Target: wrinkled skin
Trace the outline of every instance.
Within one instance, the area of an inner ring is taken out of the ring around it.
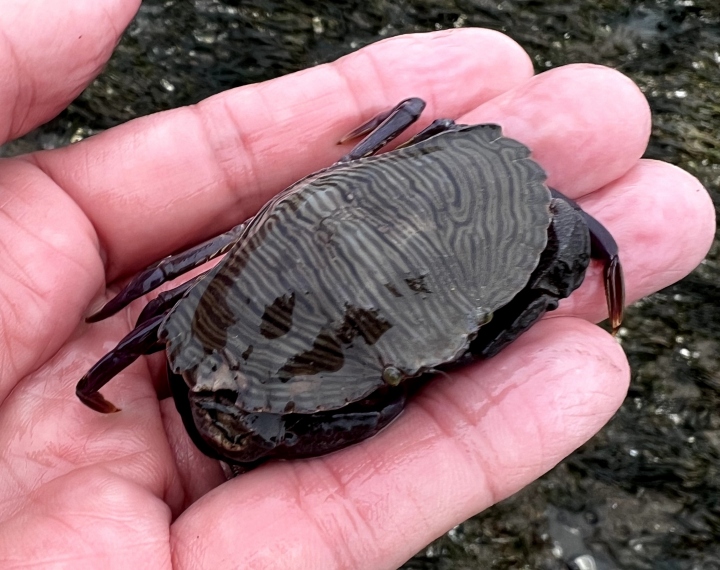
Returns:
[[[142,359],[107,387],[107,395],[124,410],[106,417],[84,407],[74,396],[74,384],[87,368],[128,331],[142,301],[102,324],[84,325],[83,315],[106,296],[104,285],[249,216],[274,193],[344,153],[334,142],[365,118],[412,94],[430,102],[426,117],[451,116],[464,123],[500,122],[507,135],[527,143],[550,176],[549,183],[574,199],[607,226],[620,244],[629,303],[686,275],[707,252],[715,225],[708,195],[694,178],[670,165],[640,160],[651,128],[647,105],[633,83],[615,71],[592,66],[567,66],[533,78],[530,60],[516,44],[494,31],[459,30],[385,40],[331,64],[260,85],[225,92],[199,104],[134,121],[68,148],[0,162],[0,513],[0,567],[147,568],[251,567],[393,568],[454,524],[506,497],[542,474],[598,431],[622,402],[630,373],[622,350],[609,335],[588,322],[604,318],[606,310],[597,266],[580,290],[499,356],[436,381],[423,390],[393,426],[367,442],[323,458],[267,465],[226,483],[220,465],[197,452],[186,435],[162,380],[162,358]],[[38,0],[31,11],[24,0],[3,1],[1,59],[6,76],[0,87],[0,135],[5,141],[21,135],[60,111],[100,69],[139,3],[125,0]]]

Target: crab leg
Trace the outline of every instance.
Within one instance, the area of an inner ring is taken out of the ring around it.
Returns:
[[[618,254],[618,247],[610,232],[597,220],[585,212],[582,212],[589,229],[591,238],[591,257],[603,261],[606,298],[613,336],[618,332],[623,319],[625,298],[623,273]]]
[[[146,304],[138,318],[135,324],[136,328],[151,318],[161,314],[166,314],[168,310],[172,308],[183,295],[196,284],[201,278],[205,276],[207,272],[203,272],[202,274],[174,288],[159,294],[157,297]]]
[[[394,108],[389,111],[380,114],[346,135],[340,140],[339,144],[369,133],[369,135],[361,141],[347,154],[338,160],[335,164],[342,164],[375,154],[380,149],[403,132],[418,119],[425,106],[425,102],[418,98],[410,98],[401,102]]]
[[[553,196],[565,201],[581,214],[589,230],[591,239],[591,257],[602,262],[604,269],[604,279],[606,298],[613,336],[617,333],[623,319],[625,294],[623,273],[619,258],[619,249],[616,242],[608,230],[597,220],[585,211],[574,201],[554,189],[550,189]]]
[[[136,299],[165,283],[216,257],[226,253],[234,244],[251,219],[238,225],[226,232],[199,244],[181,253],[169,256],[150,266],[136,275],[120,292],[99,310],[85,319],[88,323],[97,322],[115,314]]]
[[[436,120],[409,140],[401,144],[396,148],[402,148],[407,147],[425,140],[440,133],[446,132],[454,129],[463,127],[465,125],[458,125],[451,119],[436,119]]]
[[[81,378],[76,387],[76,394],[83,403],[94,410],[103,413],[111,413],[119,411],[117,407],[103,397],[98,391],[117,374],[135,361],[140,356],[157,352],[163,349],[165,345],[158,341],[157,335],[160,325],[165,317],[165,312],[146,321],[134,329],[119,342],[117,346],[99,361]]]

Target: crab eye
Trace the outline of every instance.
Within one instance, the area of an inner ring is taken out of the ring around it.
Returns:
[[[386,366],[383,371],[382,376],[383,381],[387,384],[391,386],[397,386],[403,381],[405,377],[403,373],[397,368],[393,366]]]

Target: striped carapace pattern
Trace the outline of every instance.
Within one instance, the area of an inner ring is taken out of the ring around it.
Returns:
[[[333,167],[300,181],[266,206],[223,260],[180,301],[164,322],[159,335],[166,340],[170,367],[185,378],[193,392],[227,390],[237,393],[237,404],[242,410],[278,413],[305,413],[337,408],[361,398],[383,385],[383,372],[390,366],[408,378],[460,357],[481,325],[524,287],[546,245],[550,198],[543,170],[529,157],[530,151],[519,142],[503,137],[497,125],[462,126],[405,148]]]

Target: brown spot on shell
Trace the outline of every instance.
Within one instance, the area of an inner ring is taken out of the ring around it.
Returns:
[[[267,305],[261,319],[260,332],[263,337],[270,339],[275,339],[287,334],[292,326],[293,311],[295,306],[295,296],[294,292],[289,295],[285,294],[276,298],[271,304]]]

